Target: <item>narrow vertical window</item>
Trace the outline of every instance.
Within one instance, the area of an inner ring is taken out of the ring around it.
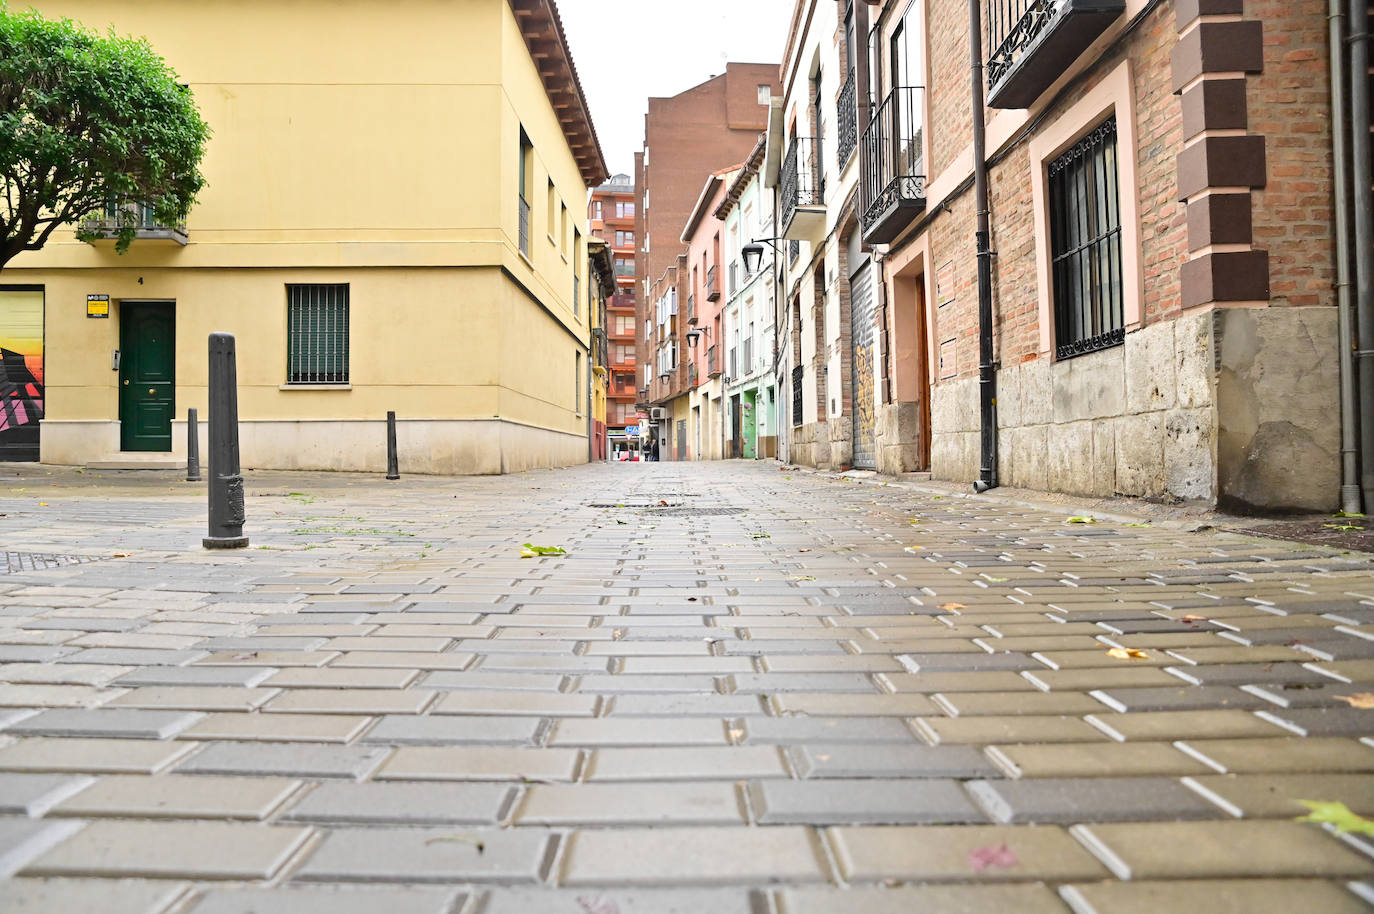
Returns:
[[[349,384],[349,284],[316,284],[312,285],[288,285],[288,384]]]
[[[532,169],[533,149],[529,139],[522,128],[519,138],[520,147],[519,160],[518,241],[520,252],[528,256],[530,249],[530,217],[532,189]]]

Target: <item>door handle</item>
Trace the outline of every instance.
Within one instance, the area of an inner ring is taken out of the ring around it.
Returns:
[[[123,381],[124,386],[128,386],[130,385],[130,381],[126,379],[126,380]]]
[[[149,395],[154,395],[155,393],[155,389],[151,388],[148,391]]]

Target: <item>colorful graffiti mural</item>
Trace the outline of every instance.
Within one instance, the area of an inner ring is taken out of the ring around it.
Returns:
[[[44,355],[43,350],[44,300],[42,291],[20,290],[0,290],[0,460],[37,460],[39,455],[39,423],[44,413]]]

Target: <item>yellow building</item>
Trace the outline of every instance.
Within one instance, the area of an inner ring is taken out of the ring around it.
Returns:
[[[40,460],[58,464],[175,465],[184,460],[187,407],[206,417],[207,334],[218,330],[236,334],[243,466],[377,471],[385,466],[384,414],[396,410],[402,472],[494,473],[584,462],[588,459],[591,289],[585,220],[587,189],[606,179],[604,163],[553,0],[397,0],[391,3],[254,0],[140,0],[53,0],[36,4],[45,17],[67,16],[92,28],[145,36],[188,85],[213,133],[203,167],[209,184],[184,227],[149,227],[122,257],[109,242],[81,243],[70,232],[53,238],[43,251],[18,257],[0,274],[0,313],[42,310]]]

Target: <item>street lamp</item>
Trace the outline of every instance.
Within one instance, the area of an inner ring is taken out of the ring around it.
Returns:
[[[781,238],[763,238],[755,239],[741,249],[744,264],[747,275],[751,275],[759,270],[764,249],[760,242],[767,243],[777,252],[779,247],[773,242],[784,240]]]
[[[708,337],[711,330],[707,327],[694,327],[687,331],[685,335],[689,348],[696,349],[701,337],[705,333]]]

